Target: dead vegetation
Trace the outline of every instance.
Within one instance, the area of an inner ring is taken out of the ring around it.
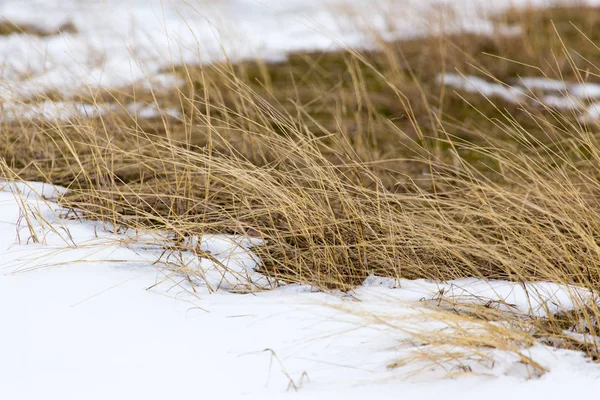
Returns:
[[[174,66],[171,71],[187,82],[180,90],[148,92],[137,88],[91,92],[74,100],[91,104],[142,102],[182,110],[180,119],[163,114],[151,119],[139,119],[122,110],[97,118],[75,118],[65,121],[3,121],[0,153],[11,170],[22,179],[47,181],[69,187],[73,193],[62,201],[65,206],[85,210],[88,215],[128,227],[167,230],[181,237],[205,233],[235,233],[263,238],[266,244],[255,249],[262,261],[261,272],[281,281],[309,283],[322,288],[352,289],[369,275],[442,280],[470,277],[528,282],[541,280],[579,286],[597,292],[600,288],[600,151],[598,123],[579,123],[576,112],[561,112],[537,102],[525,105],[444,88],[436,80],[441,73],[458,71],[509,84],[524,76],[545,76],[573,82],[599,82],[597,32],[592,29],[600,17],[599,8],[554,8],[546,10],[511,11],[497,21],[521,26],[521,34],[512,36],[459,34],[385,43],[377,50],[292,54],[284,64],[249,62],[198,67]],[[597,336],[598,305],[593,304],[569,314],[519,323],[520,330],[493,331],[487,306],[481,304],[461,317],[485,322],[490,343],[505,343],[505,348],[542,339],[564,347],[577,347],[563,332],[589,322],[580,334]],[[457,337],[438,338],[443,345],[457,343]],[[578,346],[594,356],[595,346]],[[516,321],[495,313],[495,320]]]
[[[4,19],[0,19],[0,36],[4,36],[14,34],[23,34],[42,37],[57,35],[62,33],[67,34],[67,33],[72,34],[77,33],[77,27],[71,22],[62,23],[58,28],[50,30],[31,25],[17,23]]]

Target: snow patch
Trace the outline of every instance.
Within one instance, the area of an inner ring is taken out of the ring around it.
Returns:
[[[468,92],[481,94],[486,97],[491,97],[495,96],[500,97],[509,102],[514,103],[519,103],[523,97],[524,93],[521,88],[489,82],[479,77],[473,76],[464,76],[457,74],[443,74],[437,77],[438,84],[444,85]]]
[[[255,274],[256,259],[250,250],[261,241],[237,236],[205,235],[187,238],[185,245],[207,255],[189,266],[207,271],[206,284],[200,282],[192,289],[186,276],[156,262],[170,238],[155,233],[126,231],[119,234],[111,225],[76,218],[64,219],[60,206],[44,199],[67,191],[41,183],[3,182],[0,200],[0,315],[7,329],[0,330],[0,386],[7,399],[52,398],[185,398],[198,389],[181,382],[196,382],[204,393],[217,397],[255,399],[280,398],[290,385],[300,390],[293,397],[311,399],[385,397],[403,396],[437,400],[441,390],[447,398],[481,398],[476,389],[509,397],[530,390],[559,394],[569,380],[569,395],[578,390],[588,394],[600,375],[600,366],[588,363],[581,354],[540,345],[522,350],[550,372],[537,380],[526,380],[532,375],[517,355],[491,349],[492,361],[479,363],[477,357],[454,367],[493,376],[473,375],[453,380],[440,380],[449,372],[442,367],[420,371],[421,363],[409,363],[397,369],[387,369],[388,364],[410,358],[419,347],[400,329],[440,329],[440,323],[418,317],[425,314],[418,300],[434,296],[442,290],[457,297],[491,298],[495,295],[526,310],[529,304],[541,305],[549,293],[555,311],[569,306],[565,288],[545,284],[529,286],[527,296],[510,283],[467,280],[444,283],[385,279],[371,276],[351,295],[333,295],[317,292],[305,285],[291,285],[265,292],[242,295],[210,290],[224,278],[220,272],[228,269]],[[374,313],[391,319],[365,325],[364,313]],[[421,378],[409,381],[398,378],[417,373]],[[537,303],[522,299],[535,297],[534,292],[541,293]],[[217,275],[209,277],[211,267]],[[30,240],[32,235],[44,240]]]
[[[175,118],[181,118],[181,113],[178,109],[172,108],[161,109],[155,104],[145,104],[136,102],[129,104],[126,108],[128,113],[135,117],[146,119],[156,118],[162,116],[167,116]]]
[[[48,200],[55,200],[69,192],[67,188],[42,182],[35,182],[31,181],[27,182],[19,181],[7,181],[0,178],[0,192],[12,192],[24,197],[27,198],[34,197],[32,198],[41,197]]]
[[[115,110],[115,105],[111,104],[90,104],[75,102],[56,102],[47,100],[40,103],[27,103],[5,104],[0,115],[0,120],[9,121],[37,120],[60,121],[68,121],[80,118],[96,118],[107,113],[111,110]]]
[[[480,94],[486,97],[499,97],[511,103],[517,104],[528,101],[532,104],[569,111],[576,111],[581,114],[579,118],[580,122],[592,122],[600,119],[600,102],[589,102],[595,99],[600,99],[600,84],[588,83],[573,83],[554,80],[543,77],[529,77],[519,78],[518,84],[508,85],[487,81],[481,77],[449,73],[438,75],[437,80],[438,84],[443,85],[467,92]],[[536,92],[542,92],[541,96],[537,96]]]
[[[114,103],[107,103],[91,104],[76,102],[55,102],[48,100],[40,103],[28,103],[6,104],[4,105],[0,114],[0,120],[7,121],[16,121],[41,120],[59,122],[71,122],[83,119],[97,118],[112,113],[116,113],[123,111],[133,117],[144,119],[158,118],[164,116],[175,118],[182,118],[180,110],[173,108],[161,108],[156,104],[146,104],[138,102],[131,103],[124,106]]]
[[[171,66],[183,63],[194,64],[258,58],[275,61],[284,59],[292,51],[340,49],[346,47],[375,47],[377,35],[388,40],[426,35],[441,32],[465,31],[483,34],[517,34],[519,26],[503,27],[491,22],[488,16],[514,5],[512,0],[499,0],[492,3],[482,0],[426,1],[406,0],[401,3],[391,0],[368,2],[353,0],[225,0],[217,1],[195,0],[107,0],[99,2],[75,0],[4,0],[0,5],[0,18],[38,27],[47,31],[57,31],[61,25],[71,22],[78,32],[44,37],[33,37],[18,34],[0,37],[0,56],[2,64],[0,96],[17,100],[53,89],[69,95],[84,89],[100,87],[117,88],[148,80],[150,86],[174,87],[180,84],[177,79],[164,74]]]

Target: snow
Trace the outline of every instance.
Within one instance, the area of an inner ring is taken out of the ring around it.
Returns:
[[[494,82],[490,82],[483,78],[471,75],[464,75],[453,73],[447,73],[438,75],[437,80],[438,84],[466,92],[479,94],[488,98],[500,98],[511,103],[518,104],[527,101],[534,105],[578,112],[580,122],[592,122],[600,119],[600,102],[592,101],[600,98],[600,84],[588,83],[578,83],[554,80],[543,77],[521,77],[516,83],[511,85]],[[538,97],[537,92],[545,93]]]
[[[76,102],[60,102],[47,100],[36,103],[19,103],[6,106],[3,113],[0,112],[0,121],[11,121],[40,120],[64,122],[68,121],[75,122],[85,119],[96,118],[121,111],[132,117],[144,119],[156,118],[166,116],[174,118],[181,118],[181,110],[174,108],[159,108],[156,103],[148,104],[137,102],[130,103],[124,106],[114,103],[104,103],[92,104]]]
[[[110,225],[74,218],[51,201],[67,190],[42,183],[4,182],[0,194],[0,313],[5,328],[0,331],[0,389],[7,399],[70,399],[183,398],[198,393],[215,398],[281,398],[289,391],[290,379],[298,390],[292,397],[311,399],[411,396],[427,399],[439,398],[440,391],[447,398],[479,398],[483,392],[493,399],[535,390],[552,395],[566,392],[567,385],[571,395],[600,386],[600,366],[586,360],[580,353],[537,345],[524,351],[550,372],[536,379],[527,379],[531,374],[513,354],[490,350],[495,365],[471,362],[474,374],[455,379],[443,379],[449,371],[415,362],[396,369],[386,369],[387,364],[409,358],[416,349],[402,329],[436,329],[440,322],[427,317],[428,313],[421,305],[421,299],[436,299],[440,292],[457,301],[473,302],[500,299],[526,313],[543,314],[543,310],[555,311],[572,308],[573,289],[546,283],[529,284],[526,289],[511,282],[487,282],[471,279],[444,283],[421,280],[411,281],[370,276],[363,286],[346,295],[320,293],[307,286],[290,285],[269,291],[237,295],[227,289],[238,289],[243,271],[259,283],[251,247],[260,244],[256,239],[221,235],[190,237],[187,244],[210,253],[218,262],[198,260],[188,254],[189,268],[204,270],[204,279],[192,290],[188,282],[165,264],[155,263],[167,238],[144,232],[113,233]],[[389,325],[370,322],[370,315],[386,319]],[[581,302],[593,301],[588,293],[580,291]]]
[[[447,86],[472,93],[478,93],[486,97],[490,97],[495,96],[500,97],[509,102],[514,103],[518,103],[524,95],[524,93],[520,88],[501,84],[499,83],[491,83],[482,78],[474,76],[464,76],[457,74],[449,74],[451,73],[438,76],[437,82],[441,85]]]
[[[560,313],[585,306],[587,302],[595,301],[594,295],[588,291],[579,288],[545,282],[537,282],[518,284],[512,282],[498,281],[488,282],[473,278],[448,282],[440,287],[445,297],[456,302],[484,304],[495,304],[501,309],[508,311],[517,311],[523,314],[541,317]]]
[[[569,111],[576,110],[580,110],[584,108],[582,100],[576,98],[568,94],[562,96],[552,95],[543,96],[541,99],[541,103],[549,107],[555,108],[561,110],[565,110]]]
[[[68,193],[68,189],[58,186],[42,182],[33,182],[9,181],[0,179],[0,192],[12,192],[26,198],[33,197],[41,197],[48,200],[57,200],[59,197]]]
[[[181,112],[177,109],[173,108],[163,109],[158,108],[156,104],[144,105],[146,104],[135,102],[130,104],[126,107],[129,114],[140,118],[147,119],[159,117],[162,115],[167,115],[171,117],[177,118],[181,118]]]
[[[593,102],[587,107],[586,112],[584,117],[582,117],[582,120],[587,121],[596,121],[600,119],[600,102]]]
[[[545,5],[546,1],[480,0],[381,0],[365,2],[356,0],[114,0],[91,1],[73,0],[3,0],[0,4],[0,18],[23,24],[32,25],[49,32],[56,31],[65,24],[71,23],[77,31],[41,37],[18,33],[0,37],[0,99],[3,103],[2,120],[43,119],[64,121],[81,116],[99,117],[109,110],[111,105],[92,106],[62,102],[56,103],[22,104],[26,100],[54,91],[68,97],[100,87],[118,88],[136,85],[147,90],[172,89],[182,85],[182,80],[168,72],[172,66],[183,63],[194,64],[255,58],[279,61],[292,51],[337,49],[345,47],[375,47],[377,35],[387,39],[421,36],[438,32],[466,31],[487,34],[513,35],[519,32],[519,26],[493,26],[488,16],[515,5]],[[467,81],[456,75],[449,74],[444,79],[449,86],[490,96],[499,96],[508,101],[518,101],[522,96],[520,90],[472,77]],[[600,97],[600,87],[580,85],[571,87],[574,97]],[[132,104],[138,118],[154,118],[159,113],[152,107],[138,107]],[[550,98],[548,105],[574,109],[573,103]],[[162,110],[172,117],[180,118],[179,110]],[[530,80],[524,87],[535,86],[534,78]],[[545,81],[545,85],[561,83]],[[600,1],[588,0],[589,5]]]
[[[386,38],[411,37],[443,31],[463,30],[485,34],[492,34],[497,30],[487,17],[516,3],[511,0],[499,0],[492,3],[485,0],[407,0],[403,1],[383,0],[364,2],[356,0],[168,0],[114,0],[92,1],[70,0],[4,0],[0,5],[0,17],[15,22],[37,26],[50,32],[70,21],[78,32],[39,37],[23,34],[14,34],[0,37],[0,58],[2,65],[0,76],[0,98],[16,100],[53,90],[71,95],[88,87],[120,87],[147,80],[176,84],[176,78],[168,78],[168,67],[183,62],[191,64],[259,57],[268,60],[280,60],[291,51],[341,48],[346,46],[371,47],[375,45],[373,34]],[[516,34],[518,26],[500,27],[501,34]],[[525,4],[545,4],[542,0],[522,2]],[[448,21],[448,14],[456,17]]]
[[[527,88],[533,90],[537,89],[545,91],[562,92],[566,91],[570,85],[566,84],[565,82],[546,78],[544,77],[522,77],[518,79],[518,83]]]
[[[83,117],[90,118],[94,118],[105,114],[112,109],[114,109],[114,105],[108,105],[98,104],[100,105],[70,102],[56,102],[47,100],[39,103],[31,103],[13,104],[9,106],[5,106],[5,110],[0,117],[1,120],[8,121],[31,120],[40,119],[52,121],[67,121]]]
[[[569,93],[578,98],[589,98],[594,99],[600,97],[600,84],[588,83],[571,83],[540,77],[526,77],[518,79],[521,84],[528,89],[532,90],[539,89],[544,91],[555,92]]]

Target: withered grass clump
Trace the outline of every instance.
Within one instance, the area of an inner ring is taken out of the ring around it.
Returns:
[[[71,22],[67,22],[52,30],[45,29],[37,26],[17,23],[4,19],[0,19],[0,36],[4,36],[14,34],[27,34],[27,35],[43,37],[56,35],[62,33],[77,33],[77,27]]]
[[[561,112],[540,102],[532,91],[528,105],[440,87],[438,74],[457,71],[511,84],[523,76],[546,76],[574,82],[598,82],[596,32],[590,29],[600,17],[597,8],[512,11],[498,18],[498,22],[520,25],[522,34],[513,36],[485,36],[458,34],[384,43],[379,50],[292,54],[283,64],[251,62],[205,66],[174,66],[171,71],[187,82],[180,90],[150,92],[139,89],[93,90],[72,100],[93,104],[141,102],[181,110],[180,118],[163,113],[152,119],[140,119],[122,109],[97,118],[72,118],[66,121],[3,121],[0,151],[9,168],[22,179],[47,181],[68,186],[72,191],[62,204],[84,210],[90,216],[133,228],[160,229],[183,237],[206,233],[233,233],[263,238],[264,244],[254,249],[261,259],[261,272],[282,281],[310,283],[322,288],[352,289],[370,274],[402,278],[449,279],[475,277],[523,282],[540,280],[580,286],[595,292],[600,289],[600,124],[579,122],[577,112]],[[538,338],[577,324],[582,316],[576,314],[538,326]],[[586,320],[598,320],[599,308],[586,304]]]

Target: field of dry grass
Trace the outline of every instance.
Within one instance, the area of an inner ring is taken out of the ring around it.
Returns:
[[[600,83],[600,33],[594,29],[600,19],[600,8],[568,8],[511,11],[497,17],[497,23],[521,27],[520,34],[485,36],[465,33],[380,43],[378,50],[291,54],[285,62],[270,64],[259,61],[204,66],[174,65],[170,71],[186,82],[180,89],[150,91],[140,87],[92,90],[71,100],[53,92],[29,102],[74,100],[94,106],[110,103],[123,105],[100,117],[63,120],[1,120],[0,152],[5,173],[14,178],[46,181],[70,187],[72,191],[61,203],[124,228],[168,231],[181,241],[180,249],[202,252],[186,245],[185,237],[203,233],[236,233],[264,239],[264,244],[254,249],[262,261],[262,272],[278,281],[308,283],[323,289],[351,290],[370,274],[397,278],[447,280],[470,277],[521,282],[546,281],[583,287],[597,293],[600,289],[600,124],[596,121],[582,121],[577,111],[560,110],[541,102],[542,92],[529,91],[526,101],[518,103],[440,85],[440,74],[453,73],[476,76],[508,86],[518,84],[520,77],[540,76],[567,82]],[[600,307],[593,303],[580,304],[576,310],[542,318],[525,317],[485,303],[464,308],[449,298],[432,304],[447,320],[480,324],[488,335],[462,333],[449,337],[422,337],[426,343],[510,348],[540,339],[555,346],[582,349],[597,359]],[[178,109],[180,116],[164,112],[151,119],[136,118],[123,106],[133,101],[157,105],[160,110]],[[568,329],[583,336],[579,340],[565,334]]]
[[[49,30],[41,28],[36,26],[25,24],[16,23],[11,21],[7,20],[0,19],[0,35],[8,35],[16,33],[42,37],[47,36],[51,36],[56,35],[62,33],[76,33],[76,29],[74,25],[68,22],[60,26],[59,26],[57,30]]]

